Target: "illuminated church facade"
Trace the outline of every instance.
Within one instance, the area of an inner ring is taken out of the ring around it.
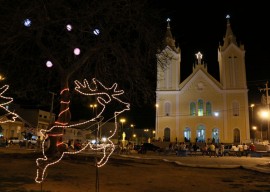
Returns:
[[[243,45],[236,42],[236,38],[232,31],[229,16],[227,18],[227,26],[225,35],[223,39],[223,44],[219,45],[218,50],[219,78],[221,80],[216,80],[207,70],[207,65],[202,61],[203,55],[199,52],[195,54],[197,59],[193,67],[193,71],[187,78],[180,82],[180,74],[181,52],[180,48],[175,46],[175,40],[172,36],[169,23],[168,24],[165,39],[165,48],[157,54],[157,67],[156,108],[156,118],[155,137],[160,140],[174,142],[190,141],[191,142],[210,142],[214,141],[220,143],[242,143],[250,141],[248,93],[246,78],[245,55],[245,50]],[[164,62],[161,66],[159,62]]]

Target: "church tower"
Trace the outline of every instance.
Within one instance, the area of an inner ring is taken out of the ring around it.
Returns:
[[[246,80],[245,56],[245,54],[244,45],[238,45],[236,41],[236,38],[233,33],[231,28],[230,21],[230,16],[227,15],[227,27],[225,36],[223,39],[223,45],[220,45],[218,51],[218,58],[220,74],[220,81],[223,87],[223,89],[247,89]]]
[[[249,142],[250,138],[248,94],[246,79],[245,56],[244,46],[237,44],[236,39],[232,31],[230,23],[229,16],[227,16],[227,26],[223,44],[218,47],[218,60],[220,69],[220,81],[214,78],[207,70],[207,66],[202,59],[203,55],[199,52],[196,54],[197,62],[193,67],[193,71],[187,78],[180,82],[180,71],[181,53],[180,48],[175,46],[175,41],[170,30],[169,19],[165,37],[163,49],[157,53],[157,78],[156,101],[156,130],[155,135],[156,139],[168,142],[187,142],[208,143],[212,142],[219,143],[233,143],[237,144]]]
[[[180,89],[178,88],[180,83],[180,64],[181,60],[180,53],[180,48],[175,46],[175,40],[172,36],[169,21],[170,23],[170,19],[167,19],[168,24],[167,25],[167,30],[165,35],[164,44],[164,48],[161,52],[157,54],[157,84],[157,90],[176,90]]]

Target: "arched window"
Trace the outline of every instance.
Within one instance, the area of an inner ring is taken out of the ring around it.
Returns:
[[[197,129],[197,137],[196,138],[197,142],[205,142],[205,136],[206,138],[205,131],[205,127],[202,125],[200,125]]]
[[[218,128],[214,128],[213,130],[212,128],[212,141],[216,142],[214,143],[219,143],[219,129]]]
[[[234,139],[234,143],[240,143],[240,133],[239,129],[235,128],[237,129],[234,129],[233,134]]]
[[[207,102],[206,105],[206,116],[212,116],[212,107],[210,102]]]
[[[169,128],[165,128],[164,133],[164,140],[162,141],[170,141],[170,129]]]
[[[196,105],[193,101],[191,104],[190,102],[190,114],[191,116],[195,116],[196,114]]]
[[[171,103],[167,102],[165,104],[165,116],[170,116],[170,104]]]
[[[235,100],[232,104],[233,116],[239,116],[240,111],[240,107],[238,102],[236,101]]]
[[[203,100],[199,99],[198,102],[198,116],[203,116],[203,111],[204,113],[203,106]]]
[[[189,129],[188,127],[184,129],[184,141],[186,142],[190,142],[191,138],[191,132],[190,127]]]

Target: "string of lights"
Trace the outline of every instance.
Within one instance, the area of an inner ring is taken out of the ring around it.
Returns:
[[[107,138],[106,142],[102,145],[98,146],[90,141],[83,147],[77,151],[67,151],[63,152],[58,159],[49,160],[48,156],[46,155],[45,146],[45,139],[43,140],[42,145],[42,151],[43,157],[36,159],[37,170],[37,174],[35,180],[38,183],[42,183],[45,178],[45,174],[48,167],[60,162],[65,154],[77,154],[83,151],[88,147],[93,150],[103,150],[103,156],[97,163],[97,167],[101,167],[105,165],[113,152],[115,147],[111,139],[117,132],[118,128],[117,116],[125,111],[130,110],[130,104],[120,100],[117,96],[124,94],[124,90],[117,90],[117,85],[115,82],[112,87],[108,87],[104,86],[101,82],[93,78],[92,82],[95,86],[94,90],[90,87],[88,82],[85,78],[82,85],[77,79],[75,82],[76,85],[75,90],[84,95],[89,96],[97,96],[97,102],[103,107],[101,111],[97,114],[97,116],[91,119],[84,122],[69,125],[65,125],[61,124],[53,126],[48,130],[41,129],[40,132],[44,137],[44,138],[48,138],[48,135],[52,136],[51,132],[56,128],[67,128],[80,126],[94,121],[99,118],[106,108],[107,104],[114,100],[118,101],[121,104],[123,104],[123,108],[118,111],[114,111],[113,117],[115,120],[115,128],[111,135]],[[110,148],[109,152],[107,152],[106,148]],[[61,136],[61,134],[58,134],[54,136]],[[62,110],[66,112],[66,109]],[[61,111],[60,114],[64,114]]]

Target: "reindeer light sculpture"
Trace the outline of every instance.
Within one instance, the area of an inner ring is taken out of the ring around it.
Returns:
[[[101,166],[105,165],[115,148],[113,143],[110,139],[114,136],[118,129],[117,125],[117,116],[125,111],[130,110],[130,104],[125,102],[117,97],[125,93],[123,90],[118,90],[117,87],[118,85],[115,83],[109,88],[105,86],[99,81],[93,77],[92,82],[95,87],[91,88],[86,78],[82,83],[77,80],[75,82],[75,90],[79,93],[88,96],[96,96],[98,102],[102,107],[101,111],[93,118],[87,121],[81,123],[70,125],[59,125],[51,127],[48,131],[43,129],[40,131],[46,139],[50,133],[53,129],[62,128],[67,128],[74,127],[89,123],[89,122],[94,121],[101,117],[101,116],[105,111],[108,104],[112,102],[118,102],[122,109],[117,110],[112,114],[115,121],[115,128],[111,135],[107,139],[107,143],[99,147],[93,147],[93,145],[90,141],[86,143],[86,145],[81,149],[77,151],[72,152],[68,151],[63,151],[59,153],[59,158],[51,158],[47,155],[44,146],[45,139],[42,143],[42,147],[43,157],[36,159],[37,169],[37,174],[35,180],[37,183],[41,183],[44,181],[44,177],[46,170],[49,166],[53,165],[61,161],[65,154],[76,154],[81,152],[88,147],[93,150],[103,150],[103,156],[97,163],[97,167],[101,167]],[[106,148],[112,148],[106,154]]]

